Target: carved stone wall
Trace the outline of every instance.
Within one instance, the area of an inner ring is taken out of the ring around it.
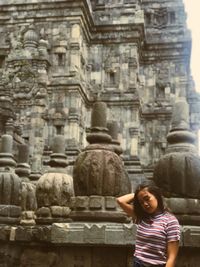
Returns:
[[[118,122],[119,129],[115,136],[115,141],[120,143],[123,150],[120,161],[120,166],[125,168],[124,177],[126,181],[128,173],[133,188],[143,179],[152,179],[154,165],[166,151],[167,143],[166,135],[170,130],[172,108],[177,98],[181,97],[189,103],[189,127],[196,136],[200,126],[200,96],[196,92],[190,72],[191,35],[186,26],[186,15],[182,1],[178,0],[78,0],[74,1],[70,0],[34,0],[30,1],[20,0],[0,0],[0,137],[4,134],[12,134],[14,141],[14,158],[17,158],[17,144],[28,144],[30,151],[29,161],[31,189],[36,188],[31,183],[36,184],[38,179],[49,169],[48,163],[54,136],[63,134],[65,141],[63,156],[68,158],[70,176],[73,172],[74,163],[80,151],[88,146],[86,137],[90,132],[91,121],[90,116],[93,104],[98,100],[107,104],[107,120]],[[73,197],[67,211],[72,210],[72,218],[66,218],[79,220],[78,214],[89,214],[96,222],[91,225],[87,222],[67,224],[62,223],[62,212],[64,208],[54,209],[55,213],[51,220],[46,219],[47,214],[45,204],[41,206],[45,223],[52,222],[58,217],[61,224],[24,226],[0,227],[0,266],[27,266],[65,266],[86,267],[132,266],[132,252],[134,244],[134,232],[131,224],[119,225],[106,220],[107,214],[117,214],[120,223],[126,219],[114,201],[117,193],[110,193],[111,189],[108,194],[88,195],[84,192],[83,196]],[[199,228],[194,225],[192,229],[182,229],[184,239],[177,264],[178,267],[188,266],[197,267],[199,263],[199,257],[197,251],[199,247]],[[172,204],[185,217],[184,208],[193,202],[183,199],[184,205],[176,201]],[[29,200],[26,196],[28,189],[22,182],[22,201],[25,207]],[[43,183],[42,194],[47,189],[48,198],[56,183],[56,179],[51,179],[52,190]],[[199,201],[197,201],[191,212],[199,215]],[[116,150],[112,144],[103,144],[117,154],[120,150]],[[62,183],[58,183],[60,192],[55,197],[62,195]],[[28,219],[34,224],[28,210],[25,210]],[[99,209],[104,216],[98,218]],[[80,180],[87,181],[79,174]],[[26,249],[24,243],[29,244]],[[62,201],[59,199],[56,206]],[[77,247],[80,252],[77,256]]]
[[[6,94],[8,99],[2,100],[1,122],[2,128],[9,117],[14,117],[15,133],[20,126],[22,137],[31,145],[30,154],[32,161],[36,164],[38,169],[44,169],[40,157],[48,154],[52,139],[55,134],[65,134],[66,144],[70,144],[69,154],[73,163],[74,157],[86,144],[86,133],[90,123],[90,109],[96,96],[108,103],[108,120],[117,120],[120,126],[119,136],[126,160],[129,160],[134,147],[136,153],[146,173],[164,152],[167,143],[163,138],[169,130],[171,115],[171,109],[175,98],[180,95],[185,97],[191,105],[191,123],[195,133],[198,129],[199,125],[198,115],[199,111],[198,106],[199,101],[190,81],[189,67],[191,38],[186,27],[186,18],[183,4],[178,1],[165,1],[152,5],[150,1],[137,1],[133,0],[115,1],[79,1],[72,7],[70,2],[36,1],[31,5],[21,0],[17,3],[2,1],[0,53],[1,63],[0,69],[2,89],[2,99]],[[134,143],[131,133],[133,127],[137,132]],[[9,102],[13,103],[13,115]],[[40,10],[40,2],[44,4]]]

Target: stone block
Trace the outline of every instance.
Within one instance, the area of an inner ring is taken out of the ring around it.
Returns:
[[[36,213],[37,217],[39,214],[39,216],[44,217],[50,217],[51,215],[50,209],[46,207],[41,207],[43,208],[39,208]]]
[[[130,223],[128,224],[123,224],[124,238],[124,243],[127,244],[135,244],[136,236],[136,232],[137,228],[135,224]]]
[[[66,243],[67,244],[85,244],[83,245],[92,244],[99,245],[103,244],[112,245],[133,245],[135,241],[136,228],[135,224],[129,223],[130,224],[112,223],[91,223],[79,222],[75,223],[74,222],[70,223],[53,223],[51,230],[51,239],[53,243],[60,244]]]
[[[10,206],[10,217],[15,217],[16,218],[20,216],[21,214],[21,207],[17,206]]]
[[[120,244],[124,242],[124,235],[123,226],[121,225],[116,224],[114,225],[107,225],[105,233],[105,243],[108,244]]]
[[[33,211],[26,211],[25,215],[26,213],[26,219],[33,219],[35,216]]]
[[[68,207],[62,207],[62,211],[63,217],[68,217],[71,211],[72,210]]]
[[[167,202],[169,206],[172,210],[174,213],[179,214],[187,213],[188,208],[187,207],[187,200],[182,198],[171,198],[167,200]]]
[[[73,209],[76,207],[76,197],[71,197],[69,202],[69,206],[72,210]]]
[[[75,207],[78,209],[86,209],[88,208],[89,198],[85,196],[77,196],[76,198]]]
[[[21,227],[17,227],[15,231],[15,240],[20,241],[31,241],[32,239],[32,229],[30,228],[26,228],[19,226]],[[10,239],[11,240],[12,240],[11,238],[14,238],[11,236],[14,236],[12,232],[14,230],[12,230],[10,234]]]
[[[83,235],[83,229],[84,225],[79,223],[54,223],[53,225],[52,223],[51,236],[51,241],[54,243],[66,243],[83,244],[84,240]]]
[[[52,206],[50,207],[51,211],[52,217],[62,217],[63,211],[62,207],[58,206]]]
[[[107,225],[98,223],[94,224],[87,224],[87,222],[84,226],[84,241],[87,245],[87,243],[91,244],[92,243],[97,244],[101,244],[105,243],[105,232],[106,226]]]
[[[116,200],[116,198],[114,197],[106,196],[105,199],[105,208],[111,210],[115,210],[116,208],[116,203],[117,205]]]
[[[1,226],[0,229],[0,240],[3,241],[8,240],[9,239],[10,227],[8,226]]]
[[[183,226],[182,231],[183,241],[183,245],[187,247],[191,247],[200,248],[200,227],[196,226]]]
[[[9,206],[7,205],[0,205],[0,216],[7,217],[9,216]]]
[[[96,209],[94,210],[101,209],[103,207],[103,203],[104,201],[103,197],[99,196],[90,196],[89,201],[89,208],[92,209]]]
[[[189,199],[187,200],[188,206],[188,213],[191,214],[200,214],[200,200],[198,199]]]
[[[16,237],[16,233],[17,227],[11,227],[10,230],[10,234],[9,239],[10,241],[14,241]]]
[[[165,201],[166,199],[167,204],[172,210],[175,214],[189,214],[193,215],[196,214],[196,215],[200,214],[200,201],[197,199],[172,198],[167,199],[166,197]]]

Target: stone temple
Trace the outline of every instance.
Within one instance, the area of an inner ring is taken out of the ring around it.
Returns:
[[[196,91],[190,72],[191,35],[186,25],[186,15],[183,0],[0,0],[0,164],[0,267],[133,267],[132,262],[136,227],[117,205],[115,197],[133,191],[140,182],[152,179],[163,191],[167,204],[178,218],[181,225],[181,238],[180,249],[177,261],[177,267],[200,267],[200,161],[197,136],[200,126],[200,96]]]

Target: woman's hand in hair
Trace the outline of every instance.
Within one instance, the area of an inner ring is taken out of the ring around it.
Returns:
[[[133,217],[134,215],[134,210],[133,203],[132,203],[134,199],[134,193],[129,193],[131,194],[128,194],[121,196],[117,198],[117,202],[124,211],[128,216]]]

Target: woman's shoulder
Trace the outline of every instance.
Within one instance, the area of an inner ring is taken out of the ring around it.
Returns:
[[[164,211],[163,216],[166,220],[168,222],[177,222],[178,224],[178,220],[174,214],[168,211]]]

